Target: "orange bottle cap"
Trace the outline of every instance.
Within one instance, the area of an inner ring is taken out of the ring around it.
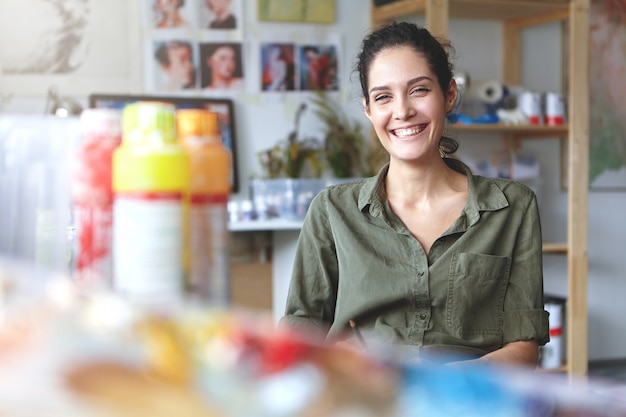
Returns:
[[[186,142],[186,139],[192,137],[196,140],[203,137],[207,143],[212,143],[221,140],[218,114],[204,109],[181,109],[176,111],[177,123],[177,134],[181,141]]]

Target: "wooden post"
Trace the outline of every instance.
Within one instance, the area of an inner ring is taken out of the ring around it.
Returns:
[[[448,38],[449,5],[449,0],[427,0],[426,7],[426,26],[433,35],[437,37],[444,38]]]
[[[585,375],[588,369],[588,321],[587,312],[588,230],[587,223],[588,219],[589,123],[589,21],[590,0],[570,0],[569,40],[569,98],[568,213],[568,244],[569,248],[568,261],[569,280],[567,313],[568,317],[568,347],[569,369],[571,377]]]

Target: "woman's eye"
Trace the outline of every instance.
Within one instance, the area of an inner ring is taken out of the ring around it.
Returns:
[[[411,90],[411,94],[415,95],[416,94],[424,94],[431,90],[430,89],[426,87],[420,86],[421,87],[416,87]]]
[[[374,101],[380,101],[385,100],[389,98],[389,96],[385,94],[381,95],[379,95],[374,98]]]

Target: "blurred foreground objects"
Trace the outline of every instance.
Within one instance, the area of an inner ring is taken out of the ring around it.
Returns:
[[[626,416],[624,393],[606,381],[595,380],[583,381],[570,380],[564,375],[501,367],[475,362],[443,366],[426,362],[410,363],[400,362],[384,352],[376,354],[327,345],[309,336],[275,328],[272,318],[258,312],[227,309],[208,309],[201,305],[188,304],[167,310],[136,305],[114,293],[102,291],[85,292],[63,276],[42,274],[35,269],[10,261],[0,260],[3,318],[0,328],[0,415],[19,416],[54,415],[90,417],[163,416],[181,415],[190,416],[258,417],[369,416],[403,417],[422,416],[504,416],[508,417],[589,416],[607,417]]]

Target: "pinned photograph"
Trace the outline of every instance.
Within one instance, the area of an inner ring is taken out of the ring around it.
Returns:
[[[154,29],[182,29],[190,27],[189,8],[189,0],[144,0],[146,4],[149,26]]]
[[[196,66],[194,60],[194,47],[191,41],[184,39],[169,39],[167,40],[157,40],[153,41],[153,59],[152,64],[154,81],[152,90],[172,92],[197,88],[196,77]]]
[[[243,19],[242,14],[242,5],[241,0],[197,0],[200,4],[200,28],[212,30],[234,30],[240,28]]]
[[[262,73],[261,88],[262,91],[295,91],[295,48],[294,44],[286,43],[269,43],[261,45],[261,75]]]
[[[203,89],[238,90],[243,89],[244,85],[244,73],[242,57],[242,47],[240,43],[234,43],[223,42],[219,43],[200,43],[200,69],[201,85]]]
[[[299,82],[299,90],[339,90],[337,47],[334,45],[310,45],[301,45],[299,48],[299,67],[300,71]]]

